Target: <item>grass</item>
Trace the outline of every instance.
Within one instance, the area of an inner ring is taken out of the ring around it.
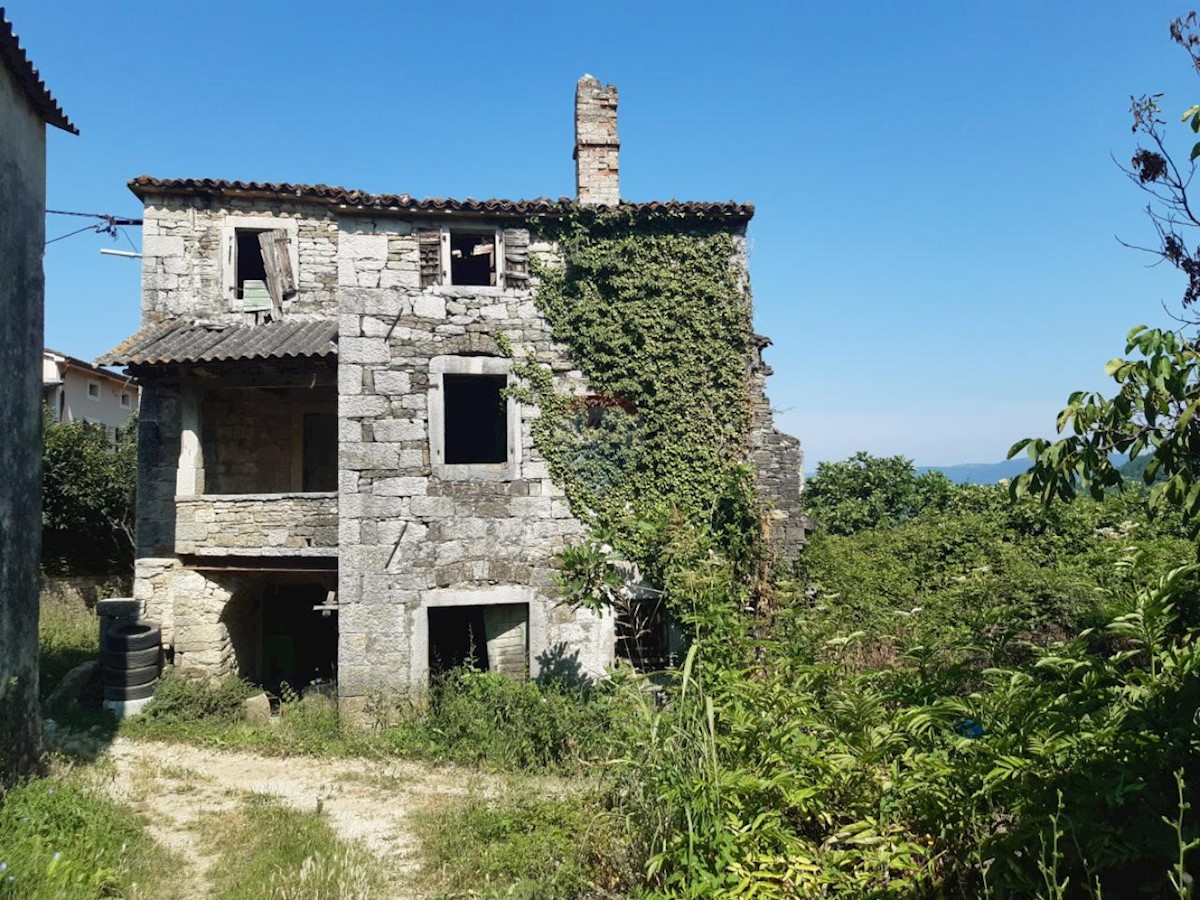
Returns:
[[[501,898],[523,900],[591,898],[624,896],[620,889],[629,880],[615,822],[590,792],[549,797],[532,795],[527,782],[519,795],[512,787],[500,797],[473,796],[462,804],[418,813],[414,831],[421,836],[422,881],[427,896],[434,898]]]
[[[98,658],[98,619],[93,612],[76,604],[60,602],[50,602],[42,604],[39,622],[40,644],[40,694],[44,698],[50,694],[69,670],[80,664]]]
[[[361,756],[424,759],[505,771],[578,771],[607,750],[614,707],[611,688],[583,688],[554,683],[541,685],[474,671],[452,672],[431,694],[426,704],[375,703],[379,721],[374,729],[342,726],[334,701],[318,696],[283,704],[283,716],[266,724],[245,722],[241,701],[258,689],[235,678],[213,685],[169,670],[160,682],[154,700],[140,716],[121,722],[122,735],[253,751],[271,755],[327,757]]]
[[[170,881],[173,858],[146,834],[141,819],[127,807],[107,799],[82,771],[68,771],[51,777],[29,780],[0,797],[0,899],[11,900],[81,900],[104,897],[174,898]]]
[[[208,875],[214,900],[241,900],[250,896],[275,900],[362,900],[385,896],[384,880],[378,862],[364,849],[340,840],[319,811],[299,811],[264,796],[254,795],[233,813],[216,813],[196,824],[206,848],[217,857]]]

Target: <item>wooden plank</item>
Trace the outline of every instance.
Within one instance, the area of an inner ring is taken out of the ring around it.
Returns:
[[[276,322],[282,320],[283,315],[282,300],[283,302],[282,282],[278,260],[278,252],[275,237],[276,232],[263,232],[258,235],[258,240],[266,273],[267,286],[271,297],[273,318]]]

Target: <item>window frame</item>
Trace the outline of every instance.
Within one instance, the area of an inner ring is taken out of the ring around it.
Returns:
[[[509,481],[519,479],[522,451],[521,406],[511,394],[506,399],[507,461],[496,463],[463,463],[449,464],[445,462],[445,398],[444,375],[505,375],[507,387],[515,386],[516,380],[512,373],[512,360],[501,357],[469,356],[437,356],[430,360],[430,380],[428,406],[430,461],[432,477],[444,480]]]
[[[242,298],[236,296],[237,286],[237,231],[259,232],[281,230],[288,234],[288,254],[292,268],[293,278],[299,287],[298,224],[296,219],[264,215],[260,216],[226,216],[222,223],[221,282],[222,298],[231,311],[242,311]]]
[[[473,226],[469,224],[465,226],[442,225],[418,229],[418,233],[437,233],[439,250],[438,261],[438,277],[435,283],[421,285],[422,291],[434,288],[454,288],[460,291],[476,293],[500,293],[507,289],[506,274],[504,228],[484,225]],[[459,234],[492,235],[493,245],[493,255],[496,274],[496,285],[467,285],[455,284],[452,280],[452,258],[451,235],[452,231]]]
[[[102,402],[102,390],[100,382],[95,380],[89,380],[86,389],[86,395],[88,399],[94,402]],[[94,387],[95,393],[92,392]]]

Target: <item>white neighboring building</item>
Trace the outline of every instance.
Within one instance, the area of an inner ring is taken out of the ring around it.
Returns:
[[[74,357],[46,348],[42,354],[43,374],[43,401],[53,412],[57,422],[81,421],[104,426],[111,437],[115,437],[115,430],[124,425],[139,406],[139,389],[136,381],[128,377],[96,366]]]

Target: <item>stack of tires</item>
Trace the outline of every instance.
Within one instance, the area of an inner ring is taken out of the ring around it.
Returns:
[[[152,697],[161,671],[161,629],[150,621],[115,621],[102,635],[100,661],[105,705],[125,711],[131,705],[141,706]]]

